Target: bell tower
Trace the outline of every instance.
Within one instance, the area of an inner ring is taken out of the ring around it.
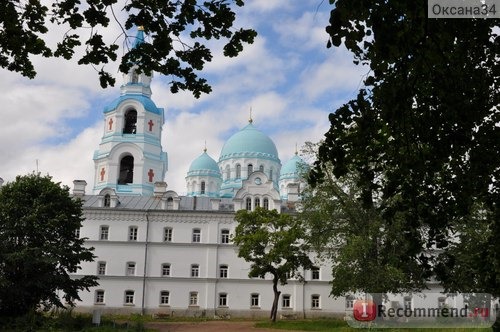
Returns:
[[[95,174],[93,194],[99,194],[102,190],[107,188],[112,189],[118,194],[140,195],[147,196],[153,195],[154,183],[158,181],[163,181],[167,168],[167,154],[162,150],[161,141],[161,134],[164,121],[164,108],[158,108],[151,99],[151,93],[150,85],[152,77],[143,73],[137,74],[136,67],[132,67],[129,73],[125,74],[120,96],[104,108],[104,132],[98,149],[94,153]],[[137,34],[134,47],[144,42],[144,31],[139,27]]]

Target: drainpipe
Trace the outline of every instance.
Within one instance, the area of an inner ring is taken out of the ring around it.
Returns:
[[[146,210],[146,214],[145,215],[147,224],[146,227],[145,251],[144,256],[144,265],[143,276],[142,293],[141,314],[142,315],[146,314],[145,313],[145,295],[146,287],[147,267],[148,252],[149,236],[149,210]]]

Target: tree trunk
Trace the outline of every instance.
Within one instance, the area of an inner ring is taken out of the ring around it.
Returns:
[[[275,276],[273,279],[273,287],[274,297],[273,304],[272,306],[270,319],[271,319],[273,323],[276,321],[277,312],[278,306],[279,297],[281,293],[280,290],[279,292],[277,286],[278,282],[278,278]]]

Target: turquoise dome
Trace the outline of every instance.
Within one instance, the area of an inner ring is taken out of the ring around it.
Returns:
[[[273,141],[266,135],[249,123],[249,124],[229,138],[223,146],[219,160],[219,162],[230,158],[248,157],[269,159],[279,161],[277,149]]]
[[[211,176],[220,177],[221,175],[219,168],[215,160],[213,159],[205,151],[192,162],[188,172],[188,176],[195,175],[206,175]]]
[[[298,178],[300,174],[300,173],[304,171],[305,170],[303,169],[308,167],[306,163],[296,154],[290,159],[290,160],[285,163],[281,169],[280,176],[280,180],[285,179]]]

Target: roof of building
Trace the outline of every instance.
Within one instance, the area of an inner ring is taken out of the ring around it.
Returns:
[[[166,210],[161,206],[162,197],[151,196],[121,195],[118,198],[119,203],[115,208],[103,207],[101,202],[102,197],[95,195],[84,195],[82,198],[84,208],[96,208],[122,210],[139,210],[143,211],[148,210]],[[212,211],[211,197],[194,197],[180,196],[179,211]],[[221,199],[219,209],[214,211],[221,212],[234,212],[234,205],[231,199]]]
[[[264,158],[271,159],[279,161],[277,149],[273,141],[266,135],[259,130],[251,123],[249,124],[233,135],[227,140],[222,149],[219,160],[220,161],[231,158],[245,157]]]
[[[203,175],[216,176],[220,177],[221,175],[219,168],[215,160],[212,158],[205,151],[192,162],[188,172],[188,176],[193,175]]]
[[[148,97],[143,95],[133,94],[124,94],[117,98],[104,108],[104,113],[108,113],[114,110],[123,102],[127,100],[132,99],[137,101],[143,105],[146,111],[156,114],[160,115],[164,112],[162,108],[158,108],[154,102]]]
[[[296,153],[292,158],[285,163],[281,169],[280,174],[280,180],[282,179],[293,178],[295,179],[299,177],[300,173],[306,170],[307,165]]]

